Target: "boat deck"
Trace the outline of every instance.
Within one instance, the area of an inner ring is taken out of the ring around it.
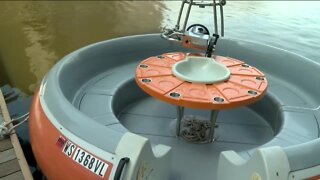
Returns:
[[[231,110],[224,110],[220,112],[217,121],[218,126],[215,131],[215,135],[216,141],[212,143],[208,143],[198,144],[189,142],[181,137],[177,138],[175,134],[175,106],[157,100],[151,97],[146,97],[128,106],[120,115],[119,120],[128,130],[132,132],[148,138],[154,144],[163,144],[172,147],[171,172],[171,179],[180,180],[199,179],[199,177],[206,179],[210,179],[210,177],[216,177],[219,156],[221,151],[232,150],[238,152],[247,160],[250,156],[247,151],[255,148],[265,143],[274,137],[274,132],[270,126],[258,115],[247,107],[239,108]],[[185,109],[185,115],[196,115],[208,119],[210,111],[208,110]]]
[[[130,100],[133,93],[136,100],[124,103],[116,114],[118,122],[114,121],[110,122],[108,113],[112,108],[109,98],[111,97],[105,90],[101,90],[102,88],[110,85],[110,75],[105,76],[98,76],[93,79],[85,89],[85,91],[81,92],[74,102],[76,107],[97,122],[114,129],[125,132],[129,131],[148,138],[153,145],[162,144],[172,147],[171,170],[171,179],[178,180],[184,180],[203,179],[209,179],[216,177],[218,161],[220,152],[228,150],[233,150],[239,153],[244,158],[248,160],[251,156],[250,152],[272,139],[276,133],[267,121],[251,107],[247,106],[220,111],[217,120],[217,127],[214,134],[216,141],[212,143],[194,143],[188,142],[181,137],[177,138],[175,134],[175,126],[176,110],[175,106],[158,100],[145,94],[132,79],[125,85],[121,87],[131,92],[123,94],[115,98],[125,97]],[[210,115],[210,110],[203,110],[186,108],[184,114],[198,116],[208,120]],[[129,72],[127,69],[121,72]],[[112,81],[118,81],[114,77]],[[134,65],[129,68],[134,69]]]
[[[3,139],[0,139],[0,180],[9,180],[16,179],[14,180],[26,179],[30,180],[33,179],[29,167],[27,163],[23,152],[20,145],[17,135],[13,133],[10,137],[7,137]],[[0,91],[0,123],[4,122],[2,121],[9,122],[10,118],[8,110],[1,90]]]

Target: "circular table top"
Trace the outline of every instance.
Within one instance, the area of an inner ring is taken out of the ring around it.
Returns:
[[[212,60],[214,60],[226,66],[230,71],[230,78],[224,81],[211,84],[207,84],[193,83],[181,80],[174,76],[171,69],[174,64],[179,61],[184,60],[186,56],[201,56],[198,54],[188,54],[180,52],[175,52],[173,53],[167,53],[157,56],[150,57],[140,62],[136,69],[135,78],[137,83],[140,88],[150,95],[160,100],[180,106],[192,108],[207,109],[227,109],[247,105],[253,103],[262,98],[267,88],[267,80],[264,74],[256,68],[249,65],[239,60],[233,58],[220,56],[214,56]]]

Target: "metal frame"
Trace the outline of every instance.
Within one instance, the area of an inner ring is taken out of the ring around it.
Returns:
[[[211,110],[210,117],[210,125],[209,137],[209,141],[207,142],[213,142],[214,140],[214,133],[216,126],[217,128],[216,122],[219,112],[219,110]],[[176,136],[178,137],[180,136],[181,122],[183,118],[184,114],[184,107],[180,106],[176,106],[176,116],[177,120],[176,127]]]
[[[221,23],[220,32],[221,32],[220,36],[224,37],[224,22],[223,11],[223,7],[226,3],[226,1],[225,0],[221,0],[217,1],[218,0],[212,0],[212,2],[210,3],[202,1],[188,0],[182,0],[182,2],[177,20],[177,22],[174,28],[173,29],[169,29],[165,28],[163,34],[162,32],[162,37],[163,37],[168,40],[181,42],[181,36],[185,34],[192,6],[199,6],[200,8],[204,8],[208,6],[212,6],[213,8],[214,28],[215,34],[219,34],[218,27],[218,17],[217,6],[219,6],[220,12],[220,25]],[[185,6],[185,4],[189,4],[186,13],[185,20],[184,20],[182,29],[180,29],[180,25],[183,11]]]

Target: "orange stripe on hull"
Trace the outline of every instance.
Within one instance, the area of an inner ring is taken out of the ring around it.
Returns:
[[[110,175],[112,167],[111,163],[103,161],[109,165],[107,170],[103,178],[92,172],[79,164],[62,152],[61,146],[59,148],[59,143],[62,144],[58,140],[61,134],[50,121],[44,112],[41,106],[39,96],[39,91],[37,91],[34,96],[30,112],[30,118],[29,123],[31,146],[37,162],[47,179],[61,179],[65,180],[84,179],[108,179]]]

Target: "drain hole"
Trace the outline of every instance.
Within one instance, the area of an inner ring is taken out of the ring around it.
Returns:
[[[161,59],[163,59],[165,57],[161,55],[156,56]]]
[[[142,78],[142,82],[147,83],[151,82],[151,79],[144,78],[143,80]]]
[[[262,80],[260,81],[264,80],[264,77],[256,77],[257,80]]]
[[[139,66],[139,67],[144,68],[148,68],[148,65],[142,64],[140,65]]]
[[[175,98],[180,97],[180,94],[176,92],[173,92],[169,94],[170,96]]]
[[[219,103],[224,102],[224,99],[220,97],[214,97],[213,100],[217,102],[221,102]]]
[[[248,94],[255,95],[259,94],[255,91],[251,90],[250,90],[249,89]]]

